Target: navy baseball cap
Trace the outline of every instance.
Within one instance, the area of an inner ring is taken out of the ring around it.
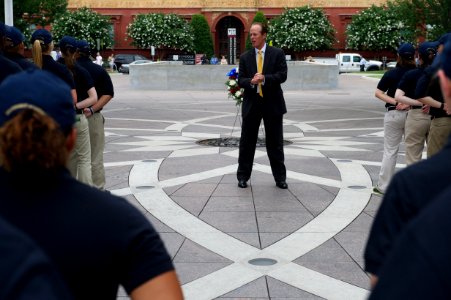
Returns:
[[[77,43],[77,47],[79,51],[85,54],[90,55],[91,49],[89,43],[85,40],[78,40]]]
[[[9,120],[14,117],[15,113],[23,109],[32,109],[36,111],[49,116],[54,119],[65,133],[69,132],[75,122],[75,113],[74,106],[69,86],[61,79],[49,72],[37,69],[28,69],[26,71],[11,75],[4,80],[0,86],[0,127]]]
[[[5,36],[7,40],[9,40],[12,44],[13,47],[16,46],[21,43],[25,40],[25,38],[21,31],[17,28],[13,26],[7,26],[6,28],[6,32]]]
[[[45,29],[38,29],[32,34],[31,41],[32,45],[36,40],[42,41],[40,42],[44,44],[49,44],[51,43],[53,39],[51,33]]]
[[[402,43],[398,49],[398,52],[399,56],[407,58],[413,58],[415,53],[415,49],[412,44],[408,43]]]
[[[451,79],[451,40],[448,40],[445,44],[443,52],[441,54],[441,70],[442,68],[447,77]]]
[[[435,54],[437,53],[438,42],[434,42],[426,41],[421,44],[420,45],[418,49],[419,54],[423,57],[427,56],[432,53]]]
[[[63,52],[64,51],[67,49],[72,49],[75,51],[77,48],[77,40],[74,38],[70,36],[65,36],[60,40],[59,45],[59,46]]]

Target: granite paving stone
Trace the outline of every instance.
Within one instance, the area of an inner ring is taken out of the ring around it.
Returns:
[[[229,211],[244,212],[242,211],[254,212],[254,207],[253,198],[249,197],[240,197],[223,196],[219,197],[211,197],[206,205],[204,209],[205,212],[210,211],[218,211],[229,212]]]
[[[200,214],[199,218],[216,228],[224,232],[257,232],[257,227],[255,213],[253,212],[237,212],[233,211],[226,214],[223,212],[204,211]]]
[[[233,263],[231,261],[193,242],[186,238],[183,244],[176,255],[174,259],[174,263],[208,263],[210,262],[215,263],[219,262],[226,263]]]
[[[159,232],[160,236],[168,252],[172,259],[174,258],[179,250],[183,243],[186,238],[179,234],[175,232]]]
[[[181,284],[185,284],[216,271],[221,269],[229,265],[231,263],[214,263],[210,262],[206,263],[195,263],[191,262],[187,263],[181,262],[175,262],[174,264],[179,280]]]
[[[217,184],[205,183],[189,183],[184,185],[171,195],[177,197],[177,196],[182,197],[195,197],[210,196],[217,186]]]
[[[260,232],[285,232],[290,233],[295,231],[313,219],[312,215],[305,211],[298,211],[294,212],[257,212],[258,225]]]
[[[245,232],[227,232],[227,234],[241,241],[257,248],[259,248],[261,247],[260,243],[259,234],[258,232],[249,232],[251,233]]]
[[[269,292],[270,290],[270,299],[292,299],[315,300],[319,300],[324,299],[320,297],[307,292],[280,281],[269,276],[266,276]]]
[[[199,215],[204,208],[206,204],[209,200],[210,198],[207,196],[200,197],[200,196],[185,197],[181,197],[171,196],[171,199],[177,203],[183,208],[195,216],[199,216]]]
[[[228,293],[223,295],[220,299],[229,298],[235,299],[250,298],[269,298],[267,284],[265,276],[263,276],[243,286]]]

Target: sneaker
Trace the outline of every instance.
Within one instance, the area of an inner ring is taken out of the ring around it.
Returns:
[[[383,193],[377,186],[373,188],[373,194],[381,196],[384,195],[384,191]]]

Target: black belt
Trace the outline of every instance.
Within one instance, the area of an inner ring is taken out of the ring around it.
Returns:
[[[411,109],[420,109],[423,107],[421,106],[411,106]]]
[[[76,114],[83,114],[83,109],[77,109],[75,110]]]
[[[396,106],[390,106],[385,108],[387,109],[385,110],[389,111],[396,110]]]

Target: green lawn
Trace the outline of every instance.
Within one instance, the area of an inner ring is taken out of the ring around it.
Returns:
[[[364,72],[362,75],[369,77],[376,78],[380,78],[378,79],[382,78],[383,74],[387,71],[385,70],[377,70],[379,71],[374,71]]]

